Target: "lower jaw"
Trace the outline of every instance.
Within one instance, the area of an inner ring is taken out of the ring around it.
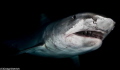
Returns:
[[[103,38],[95,37],[82,35],[76,35],[79,36],[87,38],[90,38],[103,40]]]

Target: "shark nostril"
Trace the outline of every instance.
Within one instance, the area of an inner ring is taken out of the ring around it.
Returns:
[[[94,20],[93,23],[93,24],[97,24]]]
[[[92,17],[94,25],[95,24],[97,24],[96,21],[97,21],[97,17]]]
[[[95,17],[91,18],[95,21],[97,21],[97,17]]]

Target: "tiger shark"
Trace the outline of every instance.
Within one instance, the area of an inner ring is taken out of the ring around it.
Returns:
[[[62,19],[54,22],[52,22],[41,30],[36,31],[33,35],[29,36],[24,39],[14,40],[12,40],[6,43],[13,47],[18,49],[20,51],[19,54],[26,53],[38,56],[54,58],[70,58],[74,59],[77,64],[76,60],[78,60],[78,56],[85,53],[96,50],[97,49],[101,46],[103,41],[108,34],[114,29],[115,23],[111,18],[107,18],[107,17],[92,13],[77,13],[79,14],[75,14]]]

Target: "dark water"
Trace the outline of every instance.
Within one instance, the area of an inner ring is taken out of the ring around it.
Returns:
[[[118,64],[118,56],[119,51],[118,51],[120,35],[119,32],[120,34],[119,26],[120,28],[119,20],[120,16],[119,15],[118,4],[115,4],[118,2],[113,2],[108,4],[104,3],[93,3],[89,4],[81,3],[74,2],[76,3],[68,3],[64,5],[63,4],[57,5],[59,3],[53,3],[53,4],[54,6],[51,5],[52,3],[47,5],[47,6],[42,5],[42,1],[40,4],[33,5],[32,2],[30,5],[26,3],[21,5],[10,5],[5,8],[4,9],[2,15],[2,21],[5,21],[0,24],[1,28],[1,35],[0,39],[1,43],[3,42],[2,41],[20,38],[31,34],[38,29],[41,25],[39,19],[40,21],[40,15],[41,13],[45,13],[51,20],[52,21],[56,21],[54,20],[60,19],[67,16],[72,15],[76,13],[85,12],[91,12],[103,15],[111,18],[116,22],[116,26],[115,28],[106,39],[105,39],[103,44],[102,47],[97,50],[80,56],[80,64],[81,64],[80,68],[86,69],[84,68],[97,69],[93,67],[102,68],[117,68]],[[56,69],[55,67],[57,67],[57,69],[62,68],[74,68],[74,64],[72,63],[70,59],[54,59],[42,58],[26,54],[24,54],[16,56],[5,56],[6,54],[11,53],[17,52],[16,50],[9,48],[4,48],[3,45],[0,46],[7,50],[4,50],[0,49],[2,52],[0,58],[0,67],[12,67],[17,68],[15,67],[21,68],[21,70],[25,69],[27,70],[31,69],[34,70],[43,68]],[[11,50],[13,51],[10,51]]]

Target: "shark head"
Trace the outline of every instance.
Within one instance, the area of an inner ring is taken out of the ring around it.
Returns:
[[[81,14],[76,14],[63,19],[48,26],[45,31],[43,37],[46,43],[46,45],[49,49],[49,50],[53,51],[56,55],[55,56],[59,57],[63,57],[82,54],[83,53],[95,50],[99,48],[102,44],[103,41],[108,34],[113,30],[115,23],[111,18],[109,18],[95,14],[91,13],[79,13]]]

